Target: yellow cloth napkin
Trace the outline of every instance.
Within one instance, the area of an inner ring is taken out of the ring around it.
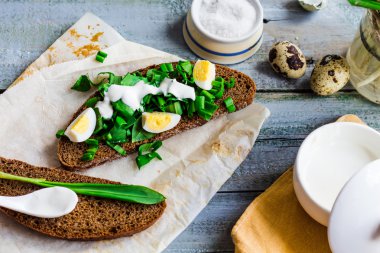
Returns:
[[[328,242],[327,233],[327,228],[314,221],[303,209],[296,197],[293,187],[293,169],[291,167],[269,188],[252,202],[232,229],[232,238],[235,245],[235,253],[320,253],[331,252]],[[365,124],[362,120],[354,115],[344,115],[336,121],[345,121]]]

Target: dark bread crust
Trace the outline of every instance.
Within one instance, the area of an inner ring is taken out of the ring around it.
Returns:
[[[78,170],[91,168],[112,160],[118,159],[123,157],[106,145],[101,143],[93,161],[81,161],[81,158],[87,148],[86,143],[74,143],[64,136],[58,143],[58,149],[57,153],[59,160],[64,168],[70,170]],[[215,101],[219,108],[211,119],[215,119],[228,113],[223,101],[226,97],[231,97],[235,104],[237,110],[242,109],[252,103],[256,90],[255,82],[249,77],[242,73],[221,65],[216,65],[216,75],[224,78],[228,81],[232,76],[236,80],[234,88],[226,89],[223,98]],[[164,140],[190,129],[203,125],[208,122],[198,116],[194,116],[193,118],[189,118],[186,116],[182,116],[180,123],[175,128],[156,135],[151,139],[133,143],[125,143],[121,145],[128,154],[135,152],[140,145],[149,142],[157,140]],[[141,70],[140,71],[144,76],[148,70],[154,68],[159,68],[159,65],[154,65]],[[75,114],[70,122],[72,122],[81,112],[87,108],[83,105]],[[177,63],[173,63],[174,67]],[[93,96],[97,94],[96,92]]]
[[[165,201],[154,205],[145,205],[81,195],[78,195],[79,201],[76,207],[71,213],[61,217],[51,219],[39,218],[20,213],[4,208],[0,207],[0,211],[17,221],[19,223],[29,228],[49,236],[69,240],[94,240],[111,239],[126,236],[130,236],[143,230],[154,224],[160,217],[166,207]],[[0,171],[20,176],[39,178],[44,178],[50,181],[71,182],[81,182],[104,183],[118,184],[117,182],[91,177],[81,175],[60,169],[52,169],[40,167],[36,167],[20,161],[4,159],[0,157]],[[26,194],[41,188],[32,184],[9,180],[0,179],[0,195],[7,196],[16,196]]]

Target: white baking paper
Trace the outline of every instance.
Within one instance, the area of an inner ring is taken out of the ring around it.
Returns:
[[[269,116],[269,110],[258,104],[252,104],[245,109],[211,122],[201,127],[186,132],[165,141],[159,152],[164,160],[151,162],[140,171],[136,168],[134,155],[82,172],[84,174],[127,183],[145,185],[159,191],[167,197],[167,207],[162,217],[153,226],[142,232],[130,237],[94,242],[74,242],[50,238],[25,228],[4,216],[0,216],[0,253],[83,252],[161,252],[185,229],[206,205],[222,185],[229,178],[251,150],[264,120]],[[56,156],[56,131],[66,126],[73,114],[92,93],[73,92],[70,88],[80,74],[88,74],[93,78],[100,71],[111,71],[120,75],[154,64],[179,60],[178,57],[144,46],[124,40],[116,31],[92,14],[86,14],[45,52],[36,62],[32,64],[18,80],[15,85],[0,96],[0,123],[0,156],[21,160],[35,165],[51,167],[60,166]],[[109,55],[103,64],[96,62],[93,55],[96,51],[83,55],[77,55],[73,52],[91,42],[93,35],[100,32],[104,32],[96,44]],[[92,32],[91,27],[97,28]]]

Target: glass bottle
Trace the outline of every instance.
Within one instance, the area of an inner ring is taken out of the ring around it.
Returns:
[[[359,93],[371,101],[380,104],[380,11],[372,10],[368,10],[361,21],[359,29],[347,53],[347,60],[350,66],[350,79],[352,84]]]

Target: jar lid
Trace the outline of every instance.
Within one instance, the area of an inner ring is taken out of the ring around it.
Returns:
[[[328,230],[328,236],[331,249],[335,253],[359,252],[374,253],[380,252],[380,159],[369,163],[360,170],[346,183],[335,202],[330,216]]]

